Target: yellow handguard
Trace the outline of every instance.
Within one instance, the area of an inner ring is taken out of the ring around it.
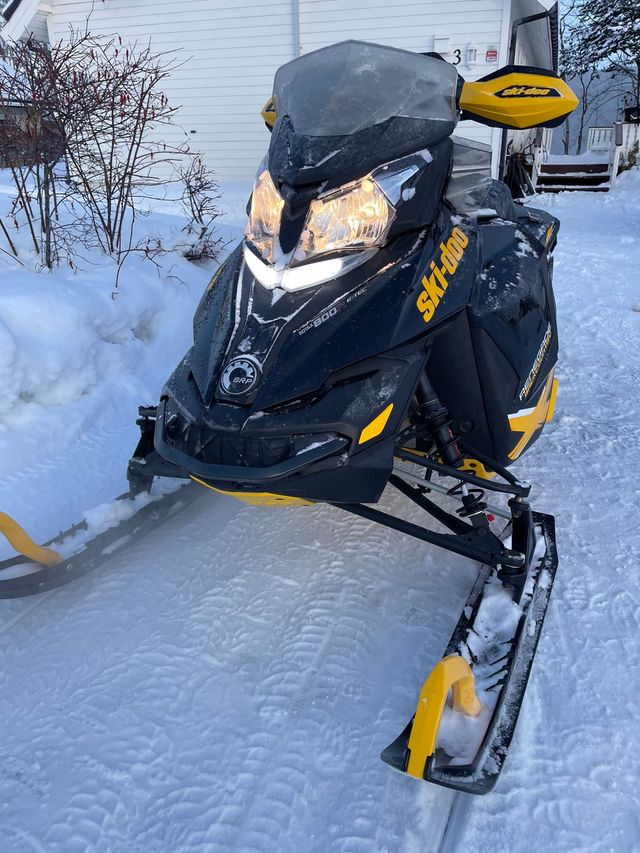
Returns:
[[[525,129],[539,126],[556,127],[577,107],[579,101],[568,85],[553,72],[521,66],[507,66],[475,82],[465,82],[459,98],[459,107],[463,111],[462,118],[472,119],[489,126],[516,129]]]

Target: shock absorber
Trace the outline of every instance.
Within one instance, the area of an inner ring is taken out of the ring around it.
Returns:
[[[440,402],[434,389],[425,372],[419,381],[418,394],[422,414],[425,421],[425,425],[432,436],[441,459],[444,464],[457,468],[463,464],[463,456],[457,442],[457,438],[452,429],[452,420],[447,409]],[[470,490],[465,483],[461,483],[454,488],[459,494],[463,507],[457,512],[463,517],[469,518],[475,527],[487,527],[488,523],[485,515],[486,503],[482,500],[484,496],[484,491],[477,489]]]
[[[444,464],[457,468],[462,464],[463,458],[457,443],[457,438],[454,434],[451,427],[452,422],[448,411],[440,402],[426,374],[424,372],[420,379],[418,389],[418,397],[426,428],[432,436],[439,454]]]

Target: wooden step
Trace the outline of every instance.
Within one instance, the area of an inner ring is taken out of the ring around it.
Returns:
[[[537,183],[536,192],[553,193],[569,191],[596,192],[608,192],[610,188],[610,184],[608,182],[605,184],[601,184],[596,186],[568,185],[558,183],[556,184],[543,184]]]
[[[540,174],[538,177],[538,184],[543,186],[558,185],[563,185],[582,189],[596,187],[610,182],[610,173],[586,174],[579,174],[566,174],[550,175]]]
[[[583,178],[590,182],[594,182],[600,180],[608,179],[610,173],[604,172],[595,174],[585,172],[577,171],[555,174],[539,173],[539,177],[552,181],[561,180],[572,179],[576,178],[581,180]]]
[[[609,163],[585,163],[577,161],[560,164],[543,164],[541,168],[541,174],[553,175],[579,173],[583,174],[588,173],[588,174],[605,173],[609,170]]]

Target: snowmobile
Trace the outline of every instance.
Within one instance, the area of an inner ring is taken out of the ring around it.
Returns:
[[[560,223],[552,215],[514,202],[505,184],[491,179],[491,148],[453,134],[460,119],[471,118],[490,126],[521,128],[559,125],[578,103],[568,86],[549,70],[511,65],[469,84],[443,58],[350,40],[302,56],[279,68],[263,117],[271,132],[268,154],[257,170],[243,240],[214,275],[194,315],[193,344],[166,383],[158,405],[140,408],[140,439],[128,468],[130,491],[121,498],[139,506],[122,523],[90,540],[79,554],[59,556],[69,531],[41,549],[6,516],[3,527],[23,555],[0,567],[0,597],[50,590],[102,562],[119,544],[188,504],[201,486],[254,504],[285,505],[323,502],[481,563],[480,572],[445,654],[423,686],[414,717],[381,757],[400,771],[462,791],[484,793],[493,788],[508,751],[538,641],[557,565],[553,517],[532,511],[529,487],[508,469],[536,440],[553,413],[557,384],[554,374],[558,345],[551,262]],[[437,740],[443,714],[457,714],[478,721],[474,754],[465,757]],[[389,485],[436,522],[427,528],[375,506]],[[154,501],[152,483],[168,476],[190,484]],[[15,572],[30,558],[31,573]]]

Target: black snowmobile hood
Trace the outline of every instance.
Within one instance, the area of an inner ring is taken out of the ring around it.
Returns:
[[[208,287],[194,318],[194,345],[188,356],[189,368],[200,397],[210,414],[216,403],[245,409],[247,413],[265,410],[316,393],[328,379],[411,340],[423,351],[424,320],[407,294],[420,287],[420,275],[435,248],[434,239],[421,233],[403,234],[361,266],[341,278],[292,293],[262,287],[242,260],[244,247],[239,246]],[[476,254],[470,250],[459,267],[468,271],[467,283],[458,287],[449,304],[451,312],[459,309],[468,298]],[[235,370],[240,383],[234,385]]]
[[[302,56],[280,68],[275,76],[273,96],[278,119],[273,130],[269,151],[268,168],[276,186],[288,185],[294,188],[321,184],[324,191],[362,176],[381,164],[437,143],[450,136],[457,122],[456,95],[459,78],[454,67],[437,59],[406,51],[358,41],[345,41]]]

